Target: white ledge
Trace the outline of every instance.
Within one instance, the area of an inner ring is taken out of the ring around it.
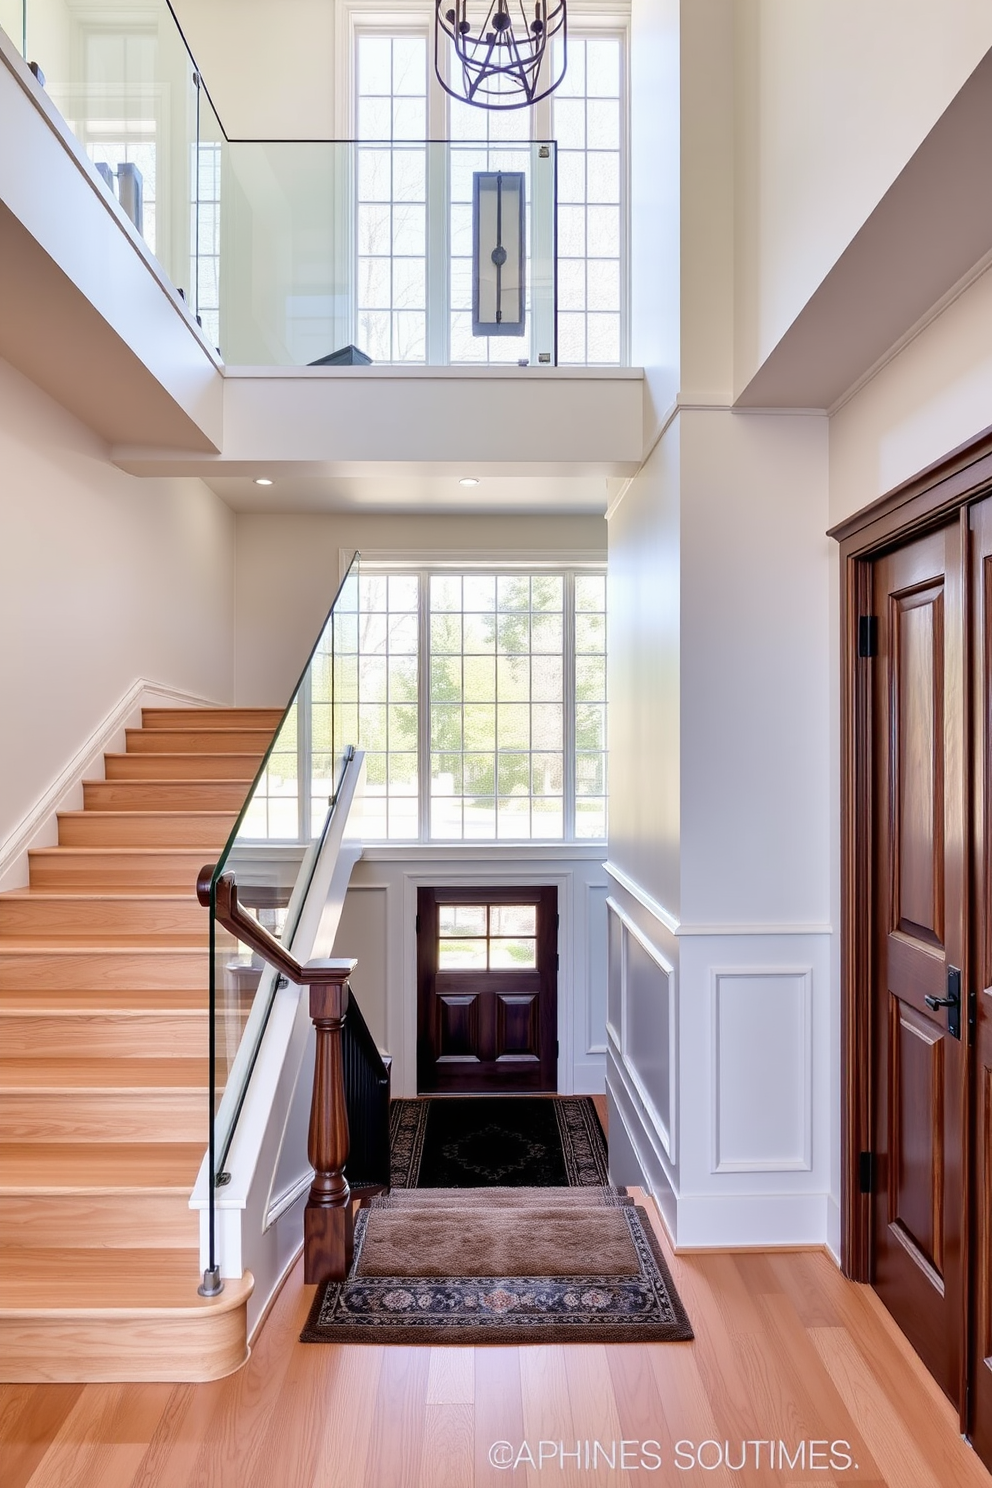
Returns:
[[[426,380],[483,381],[530,378],[575,381],[644,381],[644,369],[639,367],[514,365],[413,365],[384,363],[380,364],[341,366],[224,366],[223,373],[227,379],[333,380],[396,379],[406,381]]]

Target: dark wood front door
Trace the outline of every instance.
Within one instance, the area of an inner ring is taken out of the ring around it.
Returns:
[[[966,969],[967,879],[965,659],[961,525],[957,522],[880,558],[874,565],[874,607],[879,630],[873,694],[874,924],[873,1004],[875,1061],[873,1113],[876,1168],[873,1226],[873,1285],[948,1396],[960,1406],[964,1373],[966,1174],[966,1020],[942,1003],[962,985]]]
[[[972,1177],[973,1257],[970,1366],[971,1436],[985,1463],[992,1468],[992,497],[970,510],[972,622],[974,844],[973,848],[974,972],[971,983],[974,1046]]]
[[[424,888],[418,889],[418,1091],[553,1091],[557,1090],[557,890],[553,887],[483,889]]]

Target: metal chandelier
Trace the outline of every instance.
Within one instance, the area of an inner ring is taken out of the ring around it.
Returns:
[[[566,0],[534,0],[532,9],[522,0],[475,0],[436,0],[435,68],[439,83],[452,96],[473,105],[495,110],[528,107],[549,95],[561,82],[565,74],[567,57]],[[442,34],[450,39],[452,54],[451,76],[446,77],[441,64]],[[549,40],[560,33],[560,46],[549,49]]]

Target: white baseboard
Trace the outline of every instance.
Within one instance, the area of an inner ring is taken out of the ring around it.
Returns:
[[[842,1215],[840,1203],[832,1193],[827,1199],[827,1233],[826,1244],[829,1252],[839,1267],[841,1264],[842,1234]]]
[[[82,780],[103,777],[103,755],[108,752],[123,752],[126,728],[140,725],[141,708],[154,706],[175,707],[222,706],[214,700],[188,693],[139,677],[84,741],[35,804],[0,845],[0,890],[16,889],[28,885],[28,853],[30,849],[56,845],[58,833],[57,816],[59,812],[82,808]]]
[[[826,1247],[828,1195],[816,1192],[792,1194],[682,1195],[678,1198],[675,1236],[676,1250],[814,1247]]]

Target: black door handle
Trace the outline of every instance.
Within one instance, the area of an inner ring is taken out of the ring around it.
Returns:
[[[959,1040],[961,1036],[961,969],[948,965],[947,970],[947,997],[939,997],[927,995],[923,999],[930,1010],[937,1011],[945,1007],[948,1011],[947,1024],[948,1033]]]

